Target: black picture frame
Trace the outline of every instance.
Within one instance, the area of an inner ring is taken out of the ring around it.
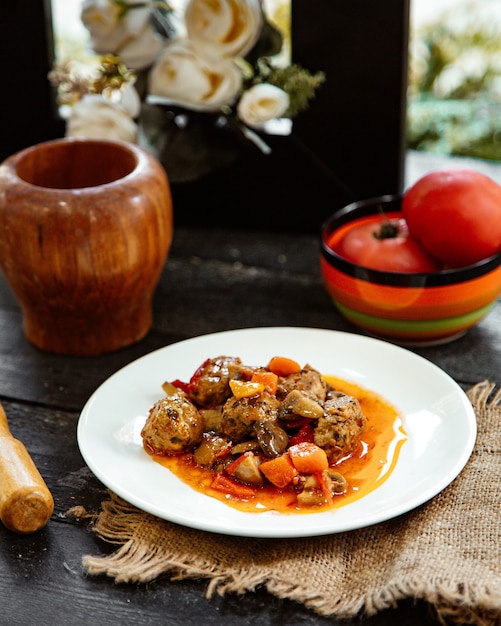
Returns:
[[[294,121],[294,133],[297,140],[318,166],[335,175],[336,204],[344,198],[356,200],[402,191],[405,175],[406,129],[410,0],[310,0],[306,2],[292,0],[292,35],[294,60],[314,71],[323,70],[328,79],[307,112]]]

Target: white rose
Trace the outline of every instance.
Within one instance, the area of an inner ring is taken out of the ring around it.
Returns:
[[[116,51],[120,56],[125,65],[131,69],[140,70],[146,68],[151,64],[161,51],[164,44],[163,38],[148,25],[138,36],[128,41]]]
[[[66,137],[97,138],[119,140],[135,143],[137,138],[137,127],[129,115],[122,107],[99,95],[85,95],[79,102],[72,107],[70,116],[67,122],[66,131]]]
[[[126,64],[133,69],[141,69],[150,64],[161,49],[162,41],[160,37],[154,30],[150,21],[151,15],[149,7],[141,7],[128,10],[124,15],[120,16],[120,6],[112,0],[83,0],[81,12],[81,19],[90,34],[90,47],[98,54],[114,53],[121,56]]]
[[[261,83],[250,88],[244,92],[237,106],[237,112],[239,117],[246,125],[256,128],[262,125],[266,122],[272,119],[281,117],[287,110],[289,106],[289,95],[281,89],[273,85],[266,83]]]
[[[149,94],[169,101],[174,104],[193,110],[218,110],[224,105],[232,104],[241,90],[242,82],[242,75],[240,70],[234,62],[229,60],[222,60],[217,64],[209,65],[197,55],[188,39],[177,39],[169,42],[155,62],[149,76]],[[159,98],[150,98],[150,102]]]
[[[121,88],[119,94],[119,99],[118,104],[128,113],[131,118],[136,118],[139,116],[141,109],[141,99],[136,89],[132,83],[125,83]]]
[[[234,57],[244,56],[255,44],[260,34],[263,23],[263,14],[260,0],[189,0],[185,12],[185,22],[188,35],[199,54],[204,57],[214,59],[218,57]]]

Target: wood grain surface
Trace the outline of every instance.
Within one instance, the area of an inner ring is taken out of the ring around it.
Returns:
[[[22,537],[0,526],[0,622],[6,626],[63,624],[144,625],[154,623],[172,625],[277,625],[348,626],[358,624],[367,626],[436,625],[425,604],[408,602],[363,621],[341,622],[317,616],[300,604],[275,599],[262,590],[240,597],[205,599],[206,581],[172,582],[164,578],[147,585],[116,585],[110,579],[86,577],[81,565],[81,556],[114,550],[94,537],[86,521],[78,522],[64,515],[71,506],[80,505],[93,512],[106,497],[106,490],[86,467],[76,444],[76,426],[80,411],[95,388],[123,365],[157,348],[185,338],[222,330],[258,326],[306,326],[356,332],[333,308],[323,288],[319,271],[317,237],[308,235],[280,235],[238,231],[176,229],[171,252],[155,296],[153,329],[139,344],[99,357],[60,356],[42,352],[28,343],[23,334],[20,309],[5,282],[0,277],[0,399],[8,415],[11,434],[24,443],[54,497],[55,509],[49,524],[38,533]],[[446,345],[415,350],[448,372],[465,389],[486,378],[501,384],[501,308],[499,304],[485,320],[461,339]]]

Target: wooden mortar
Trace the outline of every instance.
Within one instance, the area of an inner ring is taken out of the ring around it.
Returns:
[[[152,297],[169,252],[173,231],[170,187],[164,169],[153,156],[134,145],[119,141],[65,138],[38,144],[9,157],[0,167],[0,268],[22,308],[24,330],[28,340],[43,350],[69,355],[93,355],[115,350],[140,340],[150,329],[152,322]]]

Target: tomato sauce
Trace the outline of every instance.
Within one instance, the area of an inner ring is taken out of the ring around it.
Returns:
[[[346,493],[334,497],[332,503],[307,507],[299,507],[296,500],[296,493],[292,487],[280,489],[270,484],[253,488],[256,496],[245,498],[237,497],[210,487],[214,477],[214,472],[196,465],[191,454],[175,456],[166,456],[154,455],[153,459],[169,469],[184,482],[197,491],[219,500],[241,511],[257,513],[268,511],[275,511],[282,514],[291,513],[307,514],[343,506],[363,497],[373,491],[385,482],[395,467],[401,447],[407,438],[399,411],[381,396],[360,386],[332,376],[323,377],[336,389],[357,398],[367,419],[367,426],[358,449],[355,453],[332,466],[348,480],[348,489]]]

